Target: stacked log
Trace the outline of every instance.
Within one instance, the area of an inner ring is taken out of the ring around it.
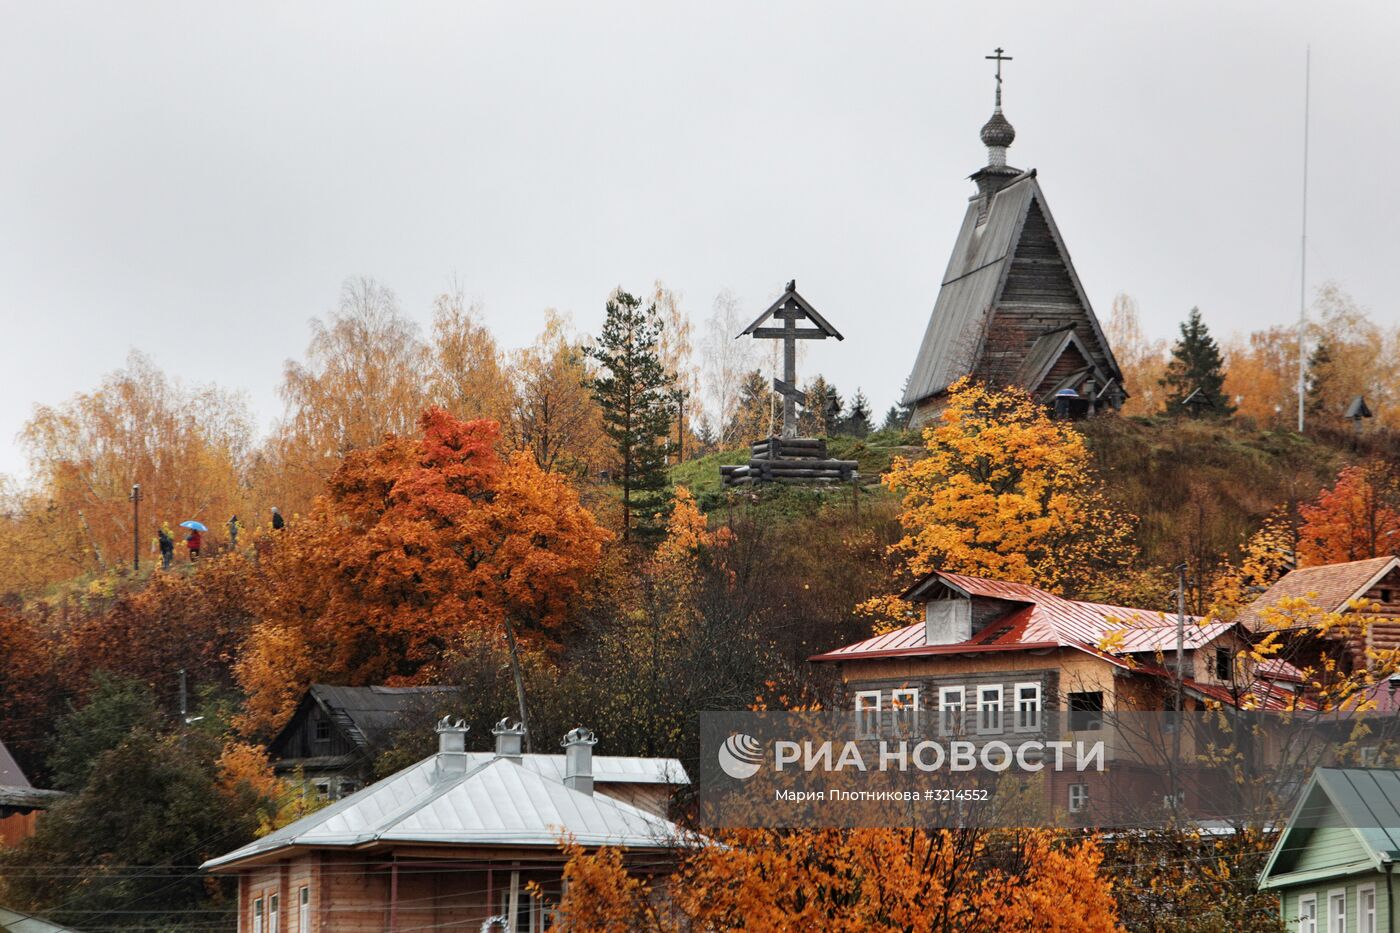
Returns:
[[[734,487],[769,482],[789,485],[847,483],[857,479],[858,461],[832,459],[828,457],[825,441],[815,438],[797,438],[769,437],[752,445],[750,462],[746,465],[721,465],[720,470],[723,486]]]

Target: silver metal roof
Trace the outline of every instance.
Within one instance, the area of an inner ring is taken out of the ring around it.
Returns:
[[[607,845],[634,848],[673,847],[684,832],[671,822],[601,793],[587,794],[565,786],[560,779],[540,772],[552,769],[538,762],[533,766],[485,754],[439,753],[241,848],[205,863],[203,868],[216,868],[292,846],[347,847],[377,842],[415,842],[462,845],[558,846],[566,835],[585,847]],[[663,760],[678,774],[685,774],[678,760]],[[603,779],[595,767],[595,781]]]
[[[68,927],[62,927],[36,917],[0,907],[0,929],[9,933],[80,933]]]
[[[674,759],[616,756],[593,756],[592,769],[595,783],[665,784],[679,786],[690,784],[689,779],[680,762]],[[522,754],[520,763],[528,769],[558,781],[564,780],[565,756],[554,754]],[[468,752],[469,767],[475,767],[496,757],[495,752]]]
[[[0,785],[21,788],[26,788],[31,786],[27,778],[2,741],[0,739]]]

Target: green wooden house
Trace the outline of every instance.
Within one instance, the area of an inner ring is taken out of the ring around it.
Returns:
[[[1260,887],[1279,893],[1282,919],[1288,929],[1300,933],[1389,933],[1400,930],[1400,906],[1394,870],[1400,859],[1400,771],[1388,769],[1319,769],[1314,773],[1261,874]]]

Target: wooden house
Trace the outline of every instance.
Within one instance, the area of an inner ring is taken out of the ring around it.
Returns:
[[[945,389],[965,375],[995,385],[1023,387],[1035,397],[1077,416],[1120,407],[1126,396],[1122,374],[1077,273],[1034,169],[1023,171],[1007,165],[1007,151],[1016,133],[1001,111],[999,78],[996,111],[981,131],[981,139],[988,148],[988,164],[971,176],[978,189],[970,199],[903,397],[903,404],[913,409],[912,426],[927,424],[941,408]]]
[[[922,608],[923,621],[812,657],[813,662],[838,665],[845,705],[857,717],[877,717],[894,710],[929,713],[936,720],[954,718],[975,723],[974,732],[1035,738],[1055,714],[1071,732],[1111,733],[1108,713],[1155,713],[1173,708],[1176,699],[1175,654],[1178,637],[1177,619],[1156,612],[1068,599],[1026,584],[934,571],[901,595]],[[1294,692],[1298,672],[1282,662],[1246,671],[1248,634],[1236,623],[1188,618],[1183,631],[1183,708],[1189,711],[1213,703],[1270,708],[1288,708],[1301,700]],[[1067,775],[1050,789],[1053,803],[1075,814],[1088,808],[1091,787]]]
[[[578,728],[565,737],[563,755],[522,755],[523,730],[504,721],[495,729],[496,749],[488,755],[466,752],[464,724],[441,721],[438,753],[388,778],[364,788],[250,844],[204,864],[208,871],[237,874],[239,929],[245,933],[395,933],[428,929],[450,933],[490,930],[532,933],[546,929],[551,902],[559,897],[565,859],[559,844],[567,837],[589,850],[606,845],[621,848],[627,865],[664,876],[683,831],[647,806],[637,806],[600,790],[598,778],[609,775],[611,784],[667,782],[668,788],[688,781],[679,761],[593,756],[594,736]],[[527,888],[533,881],[544,894],[543,899],[532,897]]]
[[[1260,888],[1279,892],[1280,918],[1287,929],[1296,933],[1374,933],[1395,930],[1400,919],[1400,902],[1395,895],[1394,870],[1400,859],[1400,771],[1385,769],[1318,769],[1313,773],[1260,876]]]
[[[1400,649],[1400,558],[1389,555],[1362,560],[1300,568],[1284,575],[1256,599],[1239,617],[1243,624],[1256,631],[1267,631],[1278,627],[1279,620],[1268,612],[1293,599],[1304,599],[1314,607],[1330,613],[1354,613],[1358,604],[1365,603],[1365,615],[1374,620],[1362,635],[1347,632],[1343,646],[1319,644],[1313,646],[1313,653],[1334,652],[1351,665],[1364,664],[1367,649],[1387,650]],[[1304,629],[1290,633],[1304,640],[1308,634]]]
[[[299,702],[292,717],[268,746],[277,776],[290,780],[300,776],[307,792],[332,801],[357,791],[372,777],[375,758],[399,731],[421,723],[425,729],[436,719],[435,705],[449,701],[455,688],[440,686],[398,687],[373,686],[357,687],[313,684]]]

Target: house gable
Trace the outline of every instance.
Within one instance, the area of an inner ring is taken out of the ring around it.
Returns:
[[[1400,855],[1400,772],[1384,769],[1343,769],[1319,768],[1314,772],[1261,874],[1260,888],[1285,888],[1381,870]]]
[[[302,698],[288,723],[269,745],[269,754],[274,762],[293,762],[316,758],[344,758],[348,763],[360,751],[360,747],[338,719],[313,693],[309,692]]]
[[[1033,185],[1008,255],[986,324],[986,338],[972,374],[994,385],[1020,385],[1039,397],[1063,388],[1075,388],[1092,375],[1099,386],[1122,378],[1109,346],[1051,218],[1038,185]]]

